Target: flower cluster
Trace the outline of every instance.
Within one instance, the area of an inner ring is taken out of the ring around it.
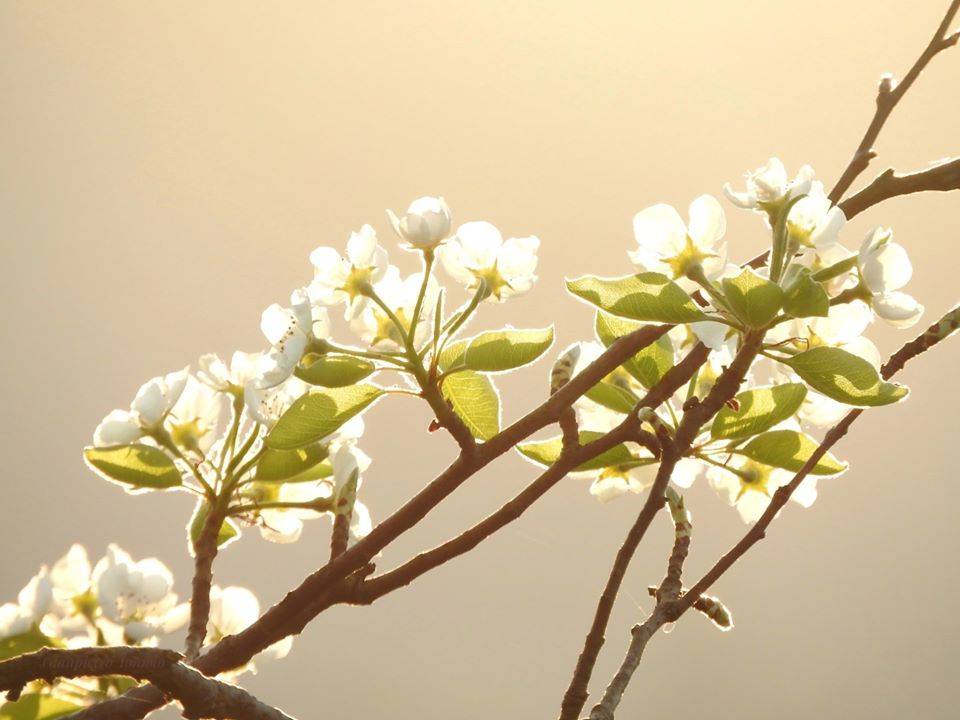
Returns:
[[[16,601],[0,605],[0,640],[5,658],[45,647],[72,648],[124,645],[154,647],[161,640],[183,628],[189,619],[189,603],[179,603],[172,574],[165,564],[153,557],[137,561],[117,545],[110,545],[103,557],[93,565],[84,546],[75,544],[50,567],[44,566],[31,578],[18,595]],[[221,588],[213,586],[207,640],[211,644],[225,635],[243,630],[259,618],[259,604],[252,592],[240,587]],[[112,676],[100,682],[82,679],[50,685],[39,685],[34,690],[80,706],[95,702],[130,688],[132,680]],[[291,642],[289,638],[259,654],[259,659],[284,657],[289,651]]]
[[[913,271],[904,247],[894,242],[892,231],[880,227],[870,232],[855,253],[843,246],[840,236],[847,218],[832,204],[809,166],[804,166],[791,181],[781,161],[775,158],[747,175],[745,191],[723,188],[733,205],[758,212],[773,235],[769,264],[758,271],[727,263],[726,219],[720,202],[706,194],[691,202],[687,223],[670,205],[658,204],[638,212],[633,221],[637,247],[628,253],[639,274],[623,279],[580,278],[567,285],[574,294],[597,308],[597,342],[580,344],[573,375],[582,370],[612,341],[650,321],[674,321],[679,311],[690,317],[601,381],[576,402],[580,430],[589,438],[609,431],[636,409],[644,394],[699,341],[710,349],[708,359],[688,385],[656,409],[656,418],[671,434],[677,431],[686,403],[706,396],[724,368],[729,366],[747,333],[762,333],[765,343],[736,395],[717,416],[702,428],[671,475],[671,483],[685,489],[701,474],[750,523],[768,507],[773,491],[789,482],[818,443],[811,434],[838,421],[850,407],[884,404],[902,398],[906,389],[879,381],[880,352],[864,334],[876,317],[900,329],[914,325],[924,308],[903,290]],[[574,473],[591,479],[590,492],[603,502],[630,492],[641,493],[653,483],[659,464],[649,451],[635,443],[627,443]],[[816,499],[818,478],[839,476],[847,466],[828,453],[790,497],[806,507]],[[533,443],[524,450],[527,456],[542,463],[545,444]],[[686,293],[699,292],[699,307]],[[675,288],[668,304],[665,287]]]
[[[488,222],[467,222],[454,231],[450,209],[442,198],[425,197],[413,202],[402,217],[387,211],[402,248],[421,255],[422,269],[404,276],[369,224],[350,234],[344,250],[319,246],[308,256],[314,273],[307,283],[291,292],[289,305],[272,304],[263,311],[260,326],[269,347],[257,353],[235,352],[228,362],[215,354],[203,355],[194,374],[187,368],[149,381],[139,389],[129,409],[111,411],[95,430],[93,446],[85,451],[87,462],[98,473],[134,492],[177,488],[200,496],[189,529],[192,550],[210,510],[219,507],[225,517],[219,540],[224,545],[238,535],[243,525],[257,525],[263,537],[276,543],[297,541],[308,518],[348,516],[352,541],[365,537],[372,527],[369,510],[357,497],[371,459],[358,447],[365,426],[358,414],[381,394],[402,391],[362,382],[382,369],[401,373],[422,392],[440,391],[440,384],[449,377],[448,395],[467,367],[448,367],[455,336],[482,302],[500,302],[529,290],[534,282],[539,241],[534,237],[503,239],[498,230]],[[446,293],[435,271],[441,267],[473,297],[446,317],[442,303]],[[335,342],[332,309],[343,305],[347,342]],[[296,413],[308,413],[322,430],[296,423]]]

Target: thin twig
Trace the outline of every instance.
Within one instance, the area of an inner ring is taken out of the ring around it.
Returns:
[[[462,453],[439,475],[399,509],[376,526],[371,533],[309,576],[247,629],[223,639],[194,661],[194,666],[206,674],[214,675],[246,664],[259,652],[287,636],[299,633],[319,613],[344,599],[342,582],[367,566],[382,549],[417,523],[464,482],[484,467],[548,424],[558,421],[563,412],[592,387],[628,359],[666,334],[673,325],[648,325],[640,328],[617,339],[595,360],[544,402],[469,454]],[[85,711],[85,719],[136,720],[163,703],[162,696],[148,686],[135,689],[118,698],[106,701]]]
[[[930,61],[942,51],[956,44],[960,36],[960,32],[955,32],[949,35],[950,26],[960,7],[960,0],[952,0],[941,22],[929,43],[911,68],[899,83],[886,75],[880,82],[876,99],[876,108],[872,120],[845,170],[829,195],[831,202],[837,204],[856,179],[868,166],[870,162],[876,155],[874,145],[886,121],[894,109]]]
[[[767,528],[795,491],[820,460],[846,433],[851,425],[863,413],[862,408],[851,411],[827,433],[819,446],[790,482],[775,492],[768,507],[760,518],[734,547],[719,559],[715,565],[677,602],[673,610],[677,618],[690,607],[702,595],[752,546],[765,537]],[[919,336],[906,344],[889,358],[881,370],[882,377],[887,380],[904,367],[906,363],[929,349],[960,329],[960,306],[956,306]]]
[[[848,219],[879,203],[891,198],[926,191],[950,191],[960,189],[960,157],[941,161],[924,170],[899,175],[891,168],[884,171],[863,189],[838,204]]]
[[[576,720],[588,697],[588,685],[601,648],[605,640],[605,631],[624,576],[634,554],[651,522],[663,504],[663,495],[677,461],[687,452],[703,425],[738,391],[749,368],[759,352],[763,337],[762,333],[748,333],[730,366],[722,373],[711,390],[702,401],[693,402],[684,413],[674,438],[663,443],[663,452],[655,481],[641,510],[617,554],[609,576],[596,608],[592,622],[576,664],[572,678],[561,703],[560,720]]]
[[[0,692],[6,691],[8,700],[18,700],[25,684],[37,680],[44,680],[51,683],[58,678],[99,677],[110,675],[120,675],[154,683],[163,693],[182,704],[184,718],[208,718],[242,720],[292,720],[285,713],[260,701],[242,688],[206,676],[183,663],[184,657],[172,650],[122,646],[73,649],[68,650],[47,648],[0,662]]]
[[[640,408],[656,408],[687,383],[708,353],[708,349],[699,342],[682,361],[667,371],[659,383],[647,393],[632,413],[616,428],[586,445],[570,447],[558,460],[516,496],[479,523],[437,547],[418,555],[395,569],[370,579],[358,586],[357,594],[349,601],[358,604],[369,604],[386,594],[406,585],[425,573],[471,550],[484,540],[520,516],[551,488],[572,470],[625,440],[644,440],[637,414]],[[658,440],[655,448],[647,447],[656,455],[662,451]]]
[[[845,435],[849,428],[863,410],[857,409],[850,412],[828,432],[821,444],[789,484],[778,489],[765,512],[757,522],[732,549],[721,558],[692,588],[681,595],[681,569],[687,552],[689,540],[678,548],[680,540],[678,531],[666,578],[657,589],[651,588],[657,599],[657,604],[649,619],[633,628],[631,642],[623,663],[598,704],[591,711],[590,720],[613,720],[615,711],[626,688],[640,663],[644,649],[659,628],[669,622],[674,622],[690,608],[714,600],[703,595],[711,585],[756,543],[765,537],[766,529],[802,482],[831,447]],[[901,369],[908,361],[929,349],[960,328],[960,307],[956,307],[918,337],[906,344],[890,358],[881,370],[882,378],[888,379]]]
[[[692,528],[689,516],[684,506],[682,497],[674,491],[666,493],[674,523],[674,544],[668,561],[666,574],[656,593],[656,605],[650,617],[644,622],[634,626],[631,633],[632,637],[626,655],[619,669],[607,687],[600,701],[592,709],[588,720],[613,720],[617,708],[640,662],[647,643],[668,620],[670,605],[677,600],[682,588],[682,575],[683,565],[689,552]]]

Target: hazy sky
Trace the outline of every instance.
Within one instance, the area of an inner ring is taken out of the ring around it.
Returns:
[[[383,211],[425,194],[445,194],[458,221],[487,218],[509,234],[542,238],[540,281],[532,293],[505,306],[485,308],[477,327],[557,325],[560,346],[591,334],[591,312],[563,294],[563,275],[627,273],[633,213],[655,202],[687,203],[778,153],[792,169],[807,161],[830,183],[842,169],[870,117],[877,78],[885,71],[904,73],[939,21],[947,1],[503,2],[450,3],[8,2],[0,4],[0,215],[4,364],[0,440],[6,464],[0,533],[0,601],[12,598],[30,575],[80,540],[97,556],[113,541],[140,557],[154,554],[174,569],[180,594],[188,593],[190,565],[182,530],[193,504],[180,494],[129,497],[86,471],[79,452],[105,412],[126,405],[144,379],[193,363],[204,352],[260,349],[259,312],[309,279],[308,253],[319,244],[339,244],[366,221],[393,243]],[[622,717],[725,718],[954,718],[958,620],[956,424],[958,341],[917,361],[901,376],[914,390],[908,403],[870,412],[836,451],[853,469],[840,480],[822,483],[821,498],[811,510],[789,507],[760,546],[715,588],[735,613],[736,631],[724,635],[693,615],[653,642],[623,706]],[[472,553],[368,608],[334,608],[311,625],[286,661],[245,680],[253,692],[303,718],[550,718],[556,712],[613,555],[643,500],[635,496],[601,507],[571,478],[554,489],[530,513]],[[955,249],[960,239],[960,193],[901,199],[856,218],[843,236],[852,247],[876,224],[892,225],[915,262],[912,290],[934,317],[957,302]],[[375,458],[363,491],[375,519],[386,517],[454,456],[450,439],[426,432],[430,413],[401,397],[371,411],[363,447]],[[889,163],[906,170],[958,151],[960,50],[938,57],[887,126],[871,176]],[[266,606],[323,561],[329,523],[317,520],[296,546],[269,546],[252,530],[217,563],[216,582],[252,586]],[[378,559],[387,569],[481,517],[532,479],[533,469],[508,456],[470,483]],[[629,628],[650,606],[644,588],[661,577],[670,537],[665,518],[658,521],[629,573],[592,688],[606,683],[627,645]],[[688,495],[696,524],[689,573],[704,571],[745,529],[735,514],[703,483]],[[504,381],[506,418],[516,418],[546,395],[546,361]],[[730,207],[729,241],[735,259],[752,257],[765,241],[756,218]],[[913,335],[879,327],[871,334],[886,353]],[[407,271],[414,258],[391,248]]]

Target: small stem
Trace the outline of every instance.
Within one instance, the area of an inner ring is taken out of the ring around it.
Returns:
[[[236,505],[229,509],[228,515],[232,516],[236,516],[267,509],[301,509],[312,510],[318,513],[328,512],[332,510],[332,504],[329,499],[321,498],[316,500],[303,502],[283,501],[275,501],[255,502],[242,505]]]
[[[423,272],[423,279],[415,305],[412,318],[407,336],[406,343],[408,347],[412,347],[414,343],[414,336],[419,319],[430,278],[435,256],[434,250],[430,248],[422,250],[424,267]]]
[[[855,254],[824,268],[822,268],[811,275],[811,279],[818,282],[824,282],[828,280],[833,279],[857,267],[858,256]]]

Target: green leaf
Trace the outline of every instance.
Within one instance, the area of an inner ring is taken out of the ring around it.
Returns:
[[[87,463],[93,470],[106,479],[144,490],[166,489],[182,485],[182,477],[173,460],[160,449],[146,444],[135,443],[128,445],[101,447],[88,447],[84,449],[84,456]]]
[[[745,268],[736,278],[727,278],[722,281],[722,286],[726,300],[736,317],[750,327],[757,328],[764,327],[775,318],[782,306],[783,300],[783,291],[778,285],[762,277],[750,268]]]
[[[587,276],[567,281],[567,289],[574,295],[611,314],[635,320],[669,323],[683,323],[702,320],[706,317],[686,292],[663,274],[646,272],[635,275],[618,278],[602,278]]]
[[[883,381],[874,366],[866,360],[839,348],[820,346],[803,352],[791,357],[777,359],[790,367],[813,389],[839,402],[856,406],[881,406],[901,401],[909,392],[908,388],[898,384]]]
[[[793,415],[799,408],[807,394],[807,387],[801,383],[791,383],[767,387],[759,387],[739,393],[735,399],[740,409],[735,410],[725,405],[715,416],[711,429],[712,437],[718,439],[744,439],[765,431]]]
[[[20,634],[0,639],[0,662],[26,653],[33,652],[42,648],[53,646],[54,642],[40,631],[36,625],[29,630]]]
[[[663,335],[624,363],[622,367],[645,387],[650,388],[656,385],[674,364],[675,359],[672,341],[667,335]],[[607,348],[616,340],[644,326],[642,323],[617,317],[598,310],[595,323],[596,335]]]
[[[329,447],[323,443],[315,443],[304,447],[293,450],[283,450],[267,449],[257,464],[256,471],[256,480],[267,482],[285,482],[300,476],[324,461],[329,456]]]
[[[639,399],[629,390],[607,380],[603,380],[585,393],[587,398],[615,412],[626,414],[631,412]]]
[[[470,340],[459,340],[446,346],[439,355],[437,364],[440,369],[444,371],[449,369],[455,366],[462,365],[468,344]]]
[[[595,470],[613,466],[624,467],[634,467],[654,462],[653,458],[639,458],[632,454],[625,444],[619,444],[577,467],[574,471],[584,471]],[[518,450],[526,457],[538,464],[545,466],[553,465],[559,458],[562,447],[562,438],[558,436],[550,439],[522,444],[518,446]],[[600,437],[603,433],[591,431],[580,431],[579,440],[582,446]]]
[[[55,720],[77,712],[83,709],[83,706],[66,701],[48,694],[28,693],[22,695],[17,702],[7,702],[0,705],[0,720]]]
[[[280,417],[272,431],[266,436],[265,443],[268,448],[289,450],[304,447],[329,435],[366,408],[385,393],[381,388],[367,383],[347,387],[311,391],[301,397]]]
[[[208,502],[201,497],[198,501],[188,526],[189,546],[192,557],[197,542],[206,522],[210,507]],[[239,528],[227,517],[222,524],[217,537],[217,548],[223,547],[240,536]]]
[[[808,269],[793,265],[790,270],[795,273],[795,277],[788,279],[784,289],[783,308],[785,313],[794,318],[813,317],[827,317],[830,309],[829,297],[821,284],[813,279]]]
[[[295,370],[296,377],[312,385],[334,388],[338,388],[356,384],[377,370],[375,364],[367,360],[349,355],[329,354],[322,355],[312,354],[305,357]]]
[[[475,437],[481,440],[487,440],[500,430],[500,403],[497,391],[490,378],[473,371],[467,370],[454,373],[444,378],[442,386],[442,394],[450,403],[456,413],[464,422]]]
[[[482,333],[470,340],[462,360],[467,368],[481,372],[497,372],[509,370],[531,363],[541,356],[553,343],[554,335],[553,327],[543,329],[526,330],[508,329],[500,331]]]
[[[793,471],[799,471],[819,446],[816,440],[806,434],[792,430],[777,430],[761,434],[752,439],[746,446],[732,451],[764,464]],[[817,463],[810,473],[816,475],[834,475],[846,471],[847,465],[828,452]]]

